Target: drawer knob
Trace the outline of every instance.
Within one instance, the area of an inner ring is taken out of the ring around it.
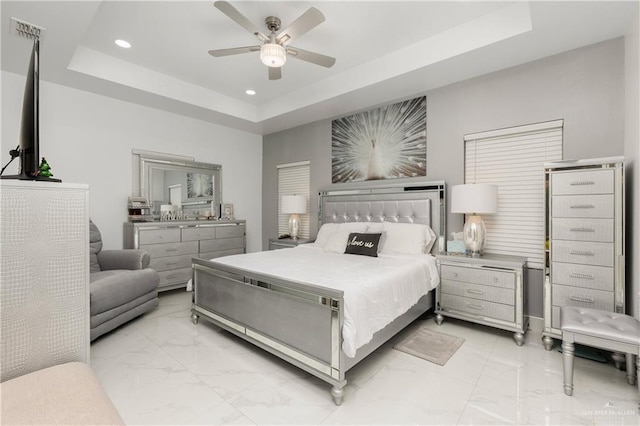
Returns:
[[[590,185],[594,185],[595,183],[594,181],[590,180],[582,180],[578,181],[574,181],[570,182],[570,186],[579,186]]]
[[[573,273],[573,272],[568,275],[572,278],[585,279],[592,280],[595,278],[594,275],[589,274],[577,273]]]
[[[595,254],[595,253],[591,251],[575,250],[571,250],[568,252],[572,255],[587,256],[594,256]]]
[[[596,207],[594,205],[584,204],[580,204],[578,205],[573,205],[569,207],[572,209],[592,209]]]
[[[570,300],[583,303],[594,304],[595,302],[596,301],[592,298],[576,296],[570,295],[569,298]]]
[[[453,275],[453,277],[458,277],[458,273],[456,272],[454,272]]]
[[[493,277],[493,281],[494,283],[498,283],[498,281],[499,281],[497,277]]]

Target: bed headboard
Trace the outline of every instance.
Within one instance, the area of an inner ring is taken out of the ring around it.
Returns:
[[[392,184],[378,182],[373,186],[369,182],[360,186],[352,185],[338,189],[327,189],[319,192],[319,227],[324,223],[362,222],[380,222],[387,221],[392,222],[419,223],[429,225],[438,236],[446,236],[446,189],[444,180],[434,182],[417,182],[409,184]]]

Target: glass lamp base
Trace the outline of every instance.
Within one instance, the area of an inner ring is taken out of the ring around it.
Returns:
[[[295,213],[290,216],[288,224],[289,232],[290,237],[293,239],[297,239],[299,234],[300,223],[298,214],[295,214]]]
[[[463,237],[466,247],[468,248],[472,255],[480,255],[484,246],[486,232],[486,228],[481,216],[477,215],[468,216],[463,229]]]

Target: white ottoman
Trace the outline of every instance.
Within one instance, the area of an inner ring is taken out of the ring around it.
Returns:
[[[640,380],[636,380],[636,373],[633,367],[635,358],[640,356],[640,322],[631,316],[589,308],[562,307],[560,315],[560,326],[562,333],[563,366],[564,380],[564,394],[571,396],[573,392],[573,364],[575,348],[575,343],[582,344],[607,350],[626,353],[627,381],[630,384],[638,383],[640,393]],[[636,363],[637,374],[640,378],[640,363]]]

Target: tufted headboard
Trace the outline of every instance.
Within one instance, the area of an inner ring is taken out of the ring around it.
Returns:
[[[444,181],[436,182],[418,182],[410,184],[397,184],[393,185],[377,182],[375,186],[369,185],[343,187],[339,189],[328,189],[319,192],[319,225],[326,223],[361,222],[398,222],[428,224],[438,236],[446,236],[446,190]]]

